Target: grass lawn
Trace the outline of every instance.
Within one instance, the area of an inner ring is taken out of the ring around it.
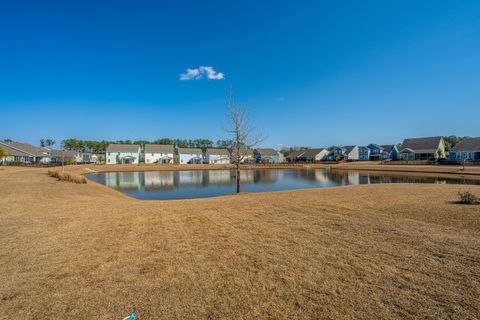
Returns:
[[[0,319],[123,319],[135,306],[140,308],[141,319],[241,318],[330,319],[414,318],[451,319],[480,318],[480,207],[454,204],[460,189],[480,195],[480,186],[428,185],[367,185],[238,195],[206,199],[171,201],[140,201],[91,182],[83,185],[57,181],[46,174],[47,169],[0,168]]]

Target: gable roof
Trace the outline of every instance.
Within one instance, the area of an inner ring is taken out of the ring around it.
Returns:
[[[457,151],[455,152],[462,151],[469,151],[480,152],[480,137],[476,137],[472,138],[466,138],[461,141],[454,146],[451,150],[452,151]]]
[[[230,154],[228,150],[224,148],[209,148],[205,151],[209,154],[212,155],[221,155],[230,156]]]
[[[129,144],[109,144],[107,148],[106,152],[138,152],[140,151],[140,147],[139,145]]]
[[[39,157],[48,157],[47,151],[42,149],[43,148],[36,147],[32,145],[24,143],[12,142],[8,142],[2,141],[1,140],[0,145],[6,146],[29,155]]]
[[[301,156],[308,150],[294,150],[290,152],[287,156],[288,159],[293,159]]]
[[[402,144],[402,149],[411,149],[413,152],[418,153],[435,153],[437,150],[441,141],[442,137],[427,137],[425,138],[416,138],[404,139],[403,143]]]
[[[304,153],[300,156],[303,157],[314,157],[316,156],[324,150],[327,150],[324,148],[316,148],[314,149],[310,149],[304,150]]]
[[[272,148],[256,148],[258,149],[254,149],[262,156],[271,156],[279,154],[277,152],[277,151]]]
[[[393,149],[396,146],[394,145],[381,145],[381,148],[382,146],[384,152],[390,153]]]
[[[348,154],[357,146],[353,145],[355,146],[344,146],[345,152]]]
[[[4,150],[4,151],[12,156],[31,156],[31,154],[27,153],[17,149],[12,148],[9,146],[0,142],[0,148]]]
[[[173,154],[174,153],[174,149],[173,145],[169,145],[153,144],[145,144],[144,148],[144,152],[147,153],[169,153]]]
[[[178,153],[181,154],[199,154],[201,155],[203,153],[201,149],[199,148],[178,148]]]

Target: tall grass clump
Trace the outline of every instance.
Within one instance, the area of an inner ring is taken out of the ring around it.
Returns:
[[[480,204],[480,198],[468,191],[459,191],[458,194],[460,198],[461,199],[457,202],[463,204],[467,204],[471,205]]]
[[[60,181],[65,181],[73,183],[82,184],[86,184],[87,182],[86,178],[82,176],[74,175],[68,173],[57,171],[48,170],[48,175],[55,178],[56,178]]]

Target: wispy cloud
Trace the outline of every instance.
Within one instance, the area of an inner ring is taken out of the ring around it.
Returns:
[[[190,68],[186,69],[186,72],[181,74],[179,79],[183,81],[192,80],[199,80],[203,78],[204,76],[209,79],[212,80],[222,80],[225,78],[224,73],[215,71],[213,67],[211,66],[201,66],[198,68],[192,69]]]

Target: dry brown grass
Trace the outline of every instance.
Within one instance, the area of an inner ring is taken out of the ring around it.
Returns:
[[[63,181],[80,184],[86,184],[87,182],[86,178],[82,176],[77,175],[68,173],[69,172],[61,172],[57,170],[48,170],[47,174],[50,176],[58,179],[58,181]]]
[[[217,198],[175,201],[143,201],[132,199],[97,184],[60,184],[45,175],[45,170],[0,171],[0,319],[121,319],[135,306],[140,307],[143,319],[240,318],[328,319],[389,318],[475,319],[480,317],[480,207],[450,203],[457,198],[458,186],[444,185],[369,185],[268,193],[246,194]],[[478,195],[480,186],[461,187]]]

